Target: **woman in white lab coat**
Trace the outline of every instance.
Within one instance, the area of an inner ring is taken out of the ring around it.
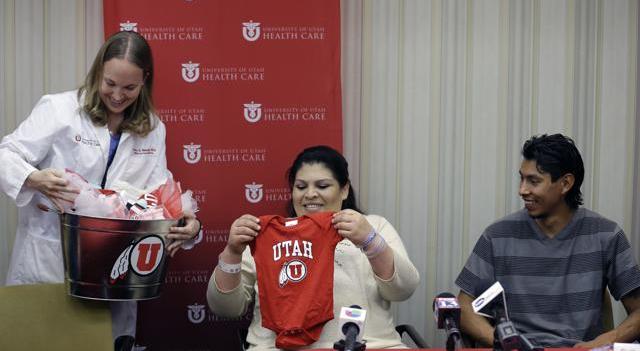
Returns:
[[[62,282],[64,277],[58,218],[54,213],[41,211],[36,205],[43,203],[52,203],[58,207],[76,192],[62,177],[65,168],[75,171],[93,185],[109,188],[115,182],[126,182],[139,189],[151,190],[164,183],[171,174],[167,169],[165,150],[165,126],[154,113],[151,95],[154,75],[151,50],[145,39],[135,32],[119,32],[108,39],[100,49],[80,90],[42,96],[29,117],[12,133],[4,137],[0,143],[0,189],[15,201],[19,209],[19,224],[7,279],[7,285],[52,282]],[[194,216],[187,215],[185,227],[174,227],[168,237],[175,240],[167,249],[173,254],[182,242],[196,235],[201,226]],[[132,316],[127,311],[129,323],[114,323],[114,336],[118,336],[118,328],[129,324],[129,330],[120,331],[126,335],[135,331],[135,308]],[[119,311],[114,311],[114,320],[123,319]]]

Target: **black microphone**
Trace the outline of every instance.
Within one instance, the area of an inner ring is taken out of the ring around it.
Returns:
[[[499,282],[492,283],[488,281],[482,281],[478,287],[484,292],[472,302],[473,309],[478,314],[486,316],[488,314],[494,318],[494,342],[493,349],[498,350],[509,351],[514,349],[518,349],[520,344],[519,335],[514,325],[509,321],[504,295],[504,290],[502,286]]]
[[[344,339],[334,343],[334,349],[338,350],[351,351],[364,350],[366,345],[362,342],[362,337],[366,315],[366,310],[361,309],[361,307],[357,305],[352,305],[349,307],[342,307],[341,309],[339,323],[339,328],[343,335],[345,336]]]
[[[521,334],[520,336],[521,344],[521,351],[544,351],[544,348],[540,346],[536,345],[533,344],[526,336]]]
[[[491,308],[494,319],[496,324],[510,320],[509,319],[508,314],[506,310],[506,304],[504,300],[503,294],[499,294],[501,295],[496,296],[494,300],[489,304],[489,308]]]
[[[449,351],[462,348],[461,341],[461,334],[459,329],[460,317],[460,306],[456,297],[452,294],[448,292],[443,292],[436,296],[432,305],[438,329],[445,329],[447,334],[446,349]]]
[[[359,329],[356,324],[352,323],[347,323],[342,326],[342,331],[345,336],[345,342],[344,351],[354,351],[355,349],[356,338],[359,332]]]
[[[490,312],[494,319],[495,326],[494,333],[494,350],[511,351],[511,350],[532,351],[540,351],[543,349],[534,345],[524,336],[519,333],[513,323],[509,320],[504,289],[499,282],[492,283],[483,280],[479,286],[484,292],[471,303],[475,312],[482,315],[486,315],[480,311]]]
[[[499,350],[507,351],[516,350],[523,350],[521,342],[521,335],[517,331],[515,327],[512,322],[506,319],[504,319],[497,323],[494,330],[494,349]]]
[[[504,319],[500,323],[496,324],[494,332],[494,350],[511,351],[511,350],[528,351],[543,351],[545,348],[532,344],[531,342],[526,336],[519,333],[512,322],[508,319]]]

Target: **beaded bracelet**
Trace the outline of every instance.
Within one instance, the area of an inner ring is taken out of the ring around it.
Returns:
[[[222,271],[229,274],[235,274],[240,272],[241,270],[241,263],[234,264],[230,264],[223,261],[219,255],[218,260],[218,268]]]
[[[373,250],[369,251],[364,251],[364,252],[368,259],[372,259],[378,256],[378,255],[382,253],[387,246],[386,242],[382,236],[380,236],[380,239],[376,244]]]
[[[377,235],[377,233],[373,228],[370,233],[369,233],[367,237],[358,247],[364,252],[368,247]]]

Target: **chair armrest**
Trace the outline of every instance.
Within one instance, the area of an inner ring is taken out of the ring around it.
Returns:
[[[411,338],[415,345],[419,348],[430,348],[430,347],[423,338],[412,325],[405,324],[395,326],[396,331],[400,334],[401,338],[404,332]]]

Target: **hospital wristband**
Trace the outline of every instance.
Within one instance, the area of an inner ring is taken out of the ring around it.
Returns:
[[[373,228],[370,233],[369,233],[367,237],[358,247],[364,252],[368,247],[377,235],[377,233]]]
[[[378,237],[380,238],[378,242],[377,242],[372,250],[364,251],[363,251],[367,257],[368,259],[372,259],[376,257],[384,251],[384,250],[387,246],[386,242],[382,236]]]
[[[217,267],[222,271],[229,274],[235,274],[240,272],[241,270],[241,263],[234,264],[230,264],[223,261],[219,255],[218,259],[218,263]]]

